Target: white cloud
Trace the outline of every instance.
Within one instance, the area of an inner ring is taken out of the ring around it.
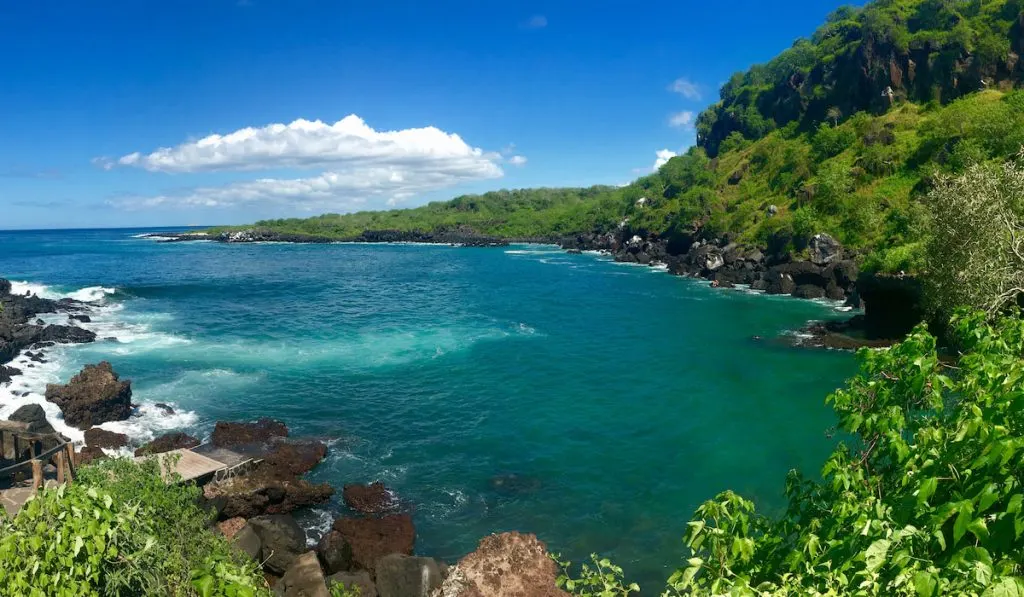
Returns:
[[[301,119],[288,124],[272,124],[258,128],[248,127],[223,135],[215,134],[173,147],[161,148],[148,154],[136,152],[121,157],[114,161],[98,160],[105,167],[137,167],[156,172],[240,171],[282,168],[300,168],[344,166],[349,167],[409,167],[417,169],[438,169],[477,170],[484,178],[494,172],[497,156],[467,145],[457,134],[450,134],[433,127],[417,128],[394,131],[376,131],[354,114],[332,124]]]
[[[472,169],[461,171],[456,169],[428,170],[393,165],[326,172],[309,178],[287,179],[266,178],[229,184],[217,187],[200,187],[181,193],[147,197],[139,196],[124,197],[108,201],[108,205],[129,210],[156,208],[213,208],[282,206],[307,211],[328,209],[343,212],[366,209],[378,209],[396,205],[419,194],[453,186],[466,181],[502,177],[502,171],[496,166],[485,174]]]
[[[656,152],[656,160],[653,166],[653,170],[657,171],[672,158],[677,156],[677,153],[668,149],[663,149]]]
[[[524,28],[529,29],[540,29],[544,28],[548,25],[548,21],[545,15],[534,15],[523,24]]]
[[[684,111],[675,113],[670,116],[669,121],[670,126],[681,128],[692,128],[694,121],[694,112],[690,111]]]
[[[120,166],[142,168],[153,172],[182,173],[322,168],[323,172],[315,176],[288,178],[264,178],[218,186],[203,186],[164,195],[120,197],[109,204],[128,209],[155,207],[229,207],[251,205],[282,205],[300,209],[373,209],[395,204],[422,193],[455,186],[466,182],[499,178],[504,174],[500,164],[506,159],[500,154],[472,147],[456,135],[431,127],[382,132],[373,129],[357,116],[351,115],[333,124],[317,121],[297,120],[289,124],[273,124],[258,128],[249,127],[223,135],[216,134],[172,147],[162,148],[147,154],[137,152],[112,160],[95,160],[98,164],[108,169]],[[517,167],[526,163],[526,157],[517,155],[507,160]]]
[[[678,78],[673,82],[669,88],[673,92],[678,93],[686,98],[694,101],[698,101],[702,99],[702,93],[699,85],[696,84],[686,78]]]

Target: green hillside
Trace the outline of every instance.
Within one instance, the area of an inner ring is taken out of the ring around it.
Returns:
[[[862,8],[838,9],[819,30],[769,62],[733,76],[721,89],[721,100],[706,110],[697,121],[698,145],[652,174],[621,188],[529,189],[463,196],[413,209],[258,222],[259,228],[348,239],[366,230],[428,231],[465,227],[478,233],[513,238],[541,238],[612,229],[628,217],[631,231],[671,240],[674,234],[696,232],[708,238],[730,237],[752,245],[784,244],[799,252],[814,233],[827,232],[866,255],[865,267],[887,271],[913,271],[920,267],[927,215],[922,198],[939,175],[960,173],[976,162],[1006,160],[1024,146],[1024,96],[1013,88],[1022,73],[1016,52],[1022,44],[1019,0],[880,0]]]

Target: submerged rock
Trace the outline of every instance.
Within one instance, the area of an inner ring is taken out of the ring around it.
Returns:
[[[343,498],[346,505],[353,510],[365,514],[382,514],[394,508],[394,500],[391,492],[382,482],[375,482],[367,485],[353,484],[346,484],[343,489]]]
[[[108,362],[104,361],[96,365],[88,365],[66,385],[50,384],[46,390],[46,399],[58,405],[64,413],[65,423],[83,429],[107,422],[125,420],[131,415],[131,390],[130,381],[121,381]]]

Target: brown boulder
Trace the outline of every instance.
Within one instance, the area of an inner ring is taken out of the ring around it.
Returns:
[[[96,365],[86,365],[80,373],[73,377],[68,385],[50,384],[46,390],[46,399],[58,405],[64,413],[65,423],[83,429],[107,422],[125,420],[131,415],[131,393],[130,381],[121,381],[108,362],[104,361]]]
[[[275,586],[274,591],[275,595],[286,597],[330,597],[330,593],[327,587],[325,579],[317,561],[316,555],[312,552],[308,552],[297,557]]]
[[[415,530],[411,517],[407,514],[395,514],[377,518],[340,518],[334,522],[333,529],[339,532],[351,547],[353,560],[357,565],[374,572],[377,560],[384,556],[395,553],[412,555],[415,539]]]
[[[234,517],[217,524],[217,527],[226,539],[232,539],[246,524],[246,519],[241,517]]]
[[[305,474],[317,466],[326,456],[327,448],[324,443],[317,441],[278,441],[273,447],[270,452],[263,456],[262,469],[266,469],[268,473],[280,478],[293,478]]]
[[[100,448],[118,449],[127,445],[128,441],[128,435],[114,432],[95,427],[85,430],[84,437],[86,445],[91,447]]]
[[[100,459],[106,458],[105,454],[101,448],[96,447],[84,446],[76,455],[76,465],[84,465]]]
[[[450,572],[438,592],[446,597],[569,597],[569,594],[557,588],[556,583],[558,568],[549,556],[545,544],[532,535],[511,532],[488,536],[482,540],[477,550],[463,558]]]
[[[204,495],[209,499],[224,498],[225,504],[222,517],[239,517],[250,518],[265,514],[285,514],[300,508],[316,505],[328,501],[335,491],[329,484],[315,485],[303,479],[282,479],[274,477],[258,469],[251,474],[211,483],[204,486]]]
[[[287,426],[282,422],[267,418],[263,418],[253,423],[242,423],[218,421],[213,432],[211,440],[216,447],[227,447],[265,443],[273,439],[287,437],[288,433]]]
[[[161,436],[142,446],[135,451],[135,456],[142,456],[163,453],[178,449],[191,448],[200,445],[200,441],[196,438],[181,432],[172,432]]]
[[[394,508],[394,500],[391,492],[382,482],[375,482],[369,485],[351,484],[344,485],[343,496],[345,504],[351,509],[364,514],[382,514]]]

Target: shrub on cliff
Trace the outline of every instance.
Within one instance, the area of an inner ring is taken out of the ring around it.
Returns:
[[[961,176],[942,178],[928,197],[933,216],[933,229],[927,244],[927,269],[928,295],[938,310],[965,305],[994,314],[1017,305],[1018,297],[1024,293],[1024,161],[1010,161],[1001,166],[979,164],[972,166]]]
[[[105,595],[244,596],[270,595],[254,563],[246,563],[233,553],[227,543],[208,530],[209,515],[197,505],[199,488],[164,484],[155,462],[139,464],[123,459],[109,459],[82,468],[76,483],[44,491],[26,504],[13,520],[0,515],[0,593],[13,597]]]
[[[783,517],[773,520],[757,514],[752,502],[728,491],[701,505],[684,538],[693,553],[687,564],[670,578],[670,594],[715,594],[986,595],[1018,595],[1024,592],[1024,465],[1021,458],[1024,434],[1024,320],[1012,316],[989,323],[984,313],[960,313],[951,322],[963,351],[956,366],[942,364],[936,351],[936,341],[922,326],[890,350],[860,352],[861,373],[829,398],[848,437],[824,464],[821,481],[812,481],[792,472],[787,482],[789,508]]]

